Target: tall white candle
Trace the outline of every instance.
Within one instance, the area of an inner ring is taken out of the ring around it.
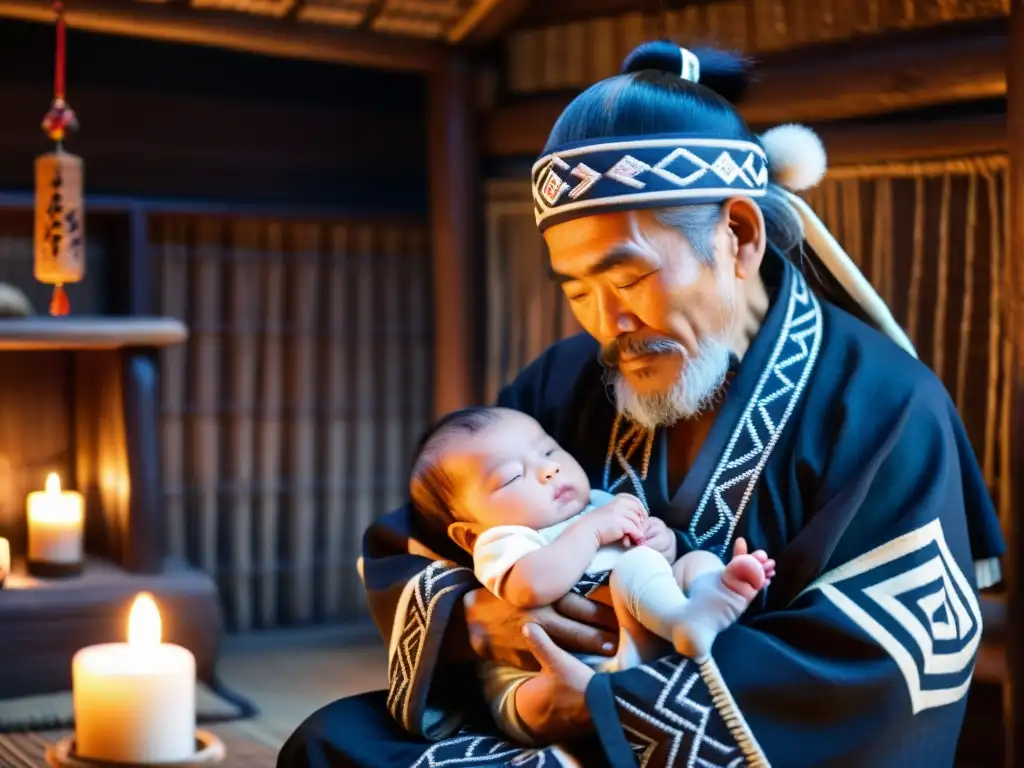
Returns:
[[[28,562],[49,565],[76,565],[82,562],[83,544],[84,503],[82,495],[76,491],[61,489],[59,476],[55,473],[49,473],[44,490],[28,493],[27,504],[28,544]]]
[[[73,656],[72,666],[76,753],[82,758],[129,763],[154,763],[186,760],[195,754],[195,660],[193,654],[183,647],[161,642],[161,617],[152,596],[144,593],[136,597],[130,613],[127,643],[110,643],[83,648]]]

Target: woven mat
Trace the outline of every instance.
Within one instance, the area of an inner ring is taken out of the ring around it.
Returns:
[[[257,739],[241,725],[225,724],[207,728],[225,742],[227,758],[218,768],[276,768],[277,749]],[[45,757],[46,748],[68,735],[70,731],[38,731],[40,732],[0,734],[0,767],[5,768],[47,768]]]
[[[12,699],[0,700],[0,734],[12,732],[69,729],[74,727],[72,692],[53,693]],[[196,708],[197,720],[200,725],[225,722],[251,716],[252,712],[245,709],[242,704],[233,702],[218,695],[202,683],[197,683]],[[0,761],[0,768],[6,768],[6,764]]]

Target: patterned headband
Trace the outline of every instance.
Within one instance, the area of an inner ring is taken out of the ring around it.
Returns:
[[[765,194],[768,183],[768,160],[764,150],[757,142],[688,135],[613,139],[604,138],[558,148],[540,158],[533,166],[532,181],[536,221],[540,231],[560,222],[604,212],[676,205],[719,202],[737,195],[759,197]]]

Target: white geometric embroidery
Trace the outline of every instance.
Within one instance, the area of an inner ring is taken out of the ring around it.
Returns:
[[[605,172],[604,176],[623,184],[637,189],[641,189],[646,185],[635,178],[639,173],[650,170],[649,165],[640,161],[629,155],[624,155],[612,168]]]
[[[678,148],[652,167],[652,172],[681,187],[687,187],[710,171],[710,165],[705,161],[691,152],[683,148]],[[680,158],[684,158],[697,168],[685,177],[681,177],[666,169],[675,162]]]
[[[543,197],[550,205],[554,205],[566,190],[570,189],[570,185],[561,178],[552,168],[548,170],[547,175],[542,187],[541,193]]]
[[[388,670],[389,684],[387,704],[392,716],[408,730],[418,733],[422,724],[413,722],[412,713],[413,702],[411,694],[434,608],[441,599],[451,592],[465,585],[472,577],[471,571],[446,561],[435,561],[406,584],[398,604],[390,642]]]
[[[753,186],[751,182],[742,171],[740,167],[727,152],[722,152],[711,166],[712,170],[721,178],[729,184],[733,183],[737,177],[741,177],[749,186]]]
[[[587,597],[601,587],[607,585],[611,574],[610,570],[596,573],[584,573],[575,586],[570,590],[574,593],[584,597]]]
[[[767,160],[760,146],[750,141],[696,138],[667,138],[606,142],[561,150],[538,159],[533,168],[533,194],[536,205],[535,218],[539,224],[549,217],[566,212],[620,204],[624,195],[629,195],[632,202],[679,201],[710,196],[715,198],[732,192],[756,196],[765,195],[768,177]],[[619,158],[603,173],[595,168],[605,167],[606,154],[613,151],[621,151]],[[597,180],[609,179],[628,189],[616,189],[614,185],[602,186],[599,195],[594,192]],[[574,175],[582,180],[574,186],[567,177],[570,166],[567,159],[576,163]],[[674,165],[682,161],[691,167],[683,169]]]
[[[572,174],[583,181],[570,191],[569,197],[575,199],[587,191],[602,178],[601,174],[583,163],[578,163],[572,171]]]
[[[689,525],[688,532],[695,546],[726,556],[737,525],[750,499],[757,482],[803,391],[816,362],[822,335],[822,316],[820,306],[803,277],[794,269],[786,314],[775,348],[735,428]]]
[[[467,768],[502,766],[513,766],[517,768],[580,768],[578,761],[556,746],[542,749],[529,749],[514,745],[495,737],[474,735],[465,732],[432,745],[410,768],[439,768],[443,766],[460,766]]]
[[[760,187],[766,185],[768,169],[766,164],[761,163],[758,167],[757,159],[754,153],[749,153],[741,168],[754,180],[756,186]]]
[[[666,658],[639,668],[657,682],[661,690],[651,711],[642,710],[620,696],[615,697],[620,711],[635,717],[635,724],[623,723],[623,728],[637,755],[641,768],[645,767],[659,749],[664,750],[658,763],[667,766],[698,766],[731,768],[744,765],[744,758],[737,745],[724,743],[708,734],[711,717],[717,714],[713,705],[700,703],[689,696],[695,689],[702,690],[701,674],[697,664],[689,659],[675,656]]]
[[[906,682],[913,713],[959,701],[969,689],[982,630],[982,617],[975,593],[948,547],[940,521],[936,519],[869,552],[823,575],[804,591],[818,590],[855,624],[874,639],[895,661]]]

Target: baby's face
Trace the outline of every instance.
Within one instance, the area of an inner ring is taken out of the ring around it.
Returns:
[[[499,525],[518,525],[538,529],[558,523],[579,513],[589,503],[590,485],[585,472],[575,459],[557,444],[534,419],[515,411],[505,409],[499,419],[473,435],[457,435],[444,447],[442,461],[456,484],[455,513],[461,521],[474,524],[478,532]]]

